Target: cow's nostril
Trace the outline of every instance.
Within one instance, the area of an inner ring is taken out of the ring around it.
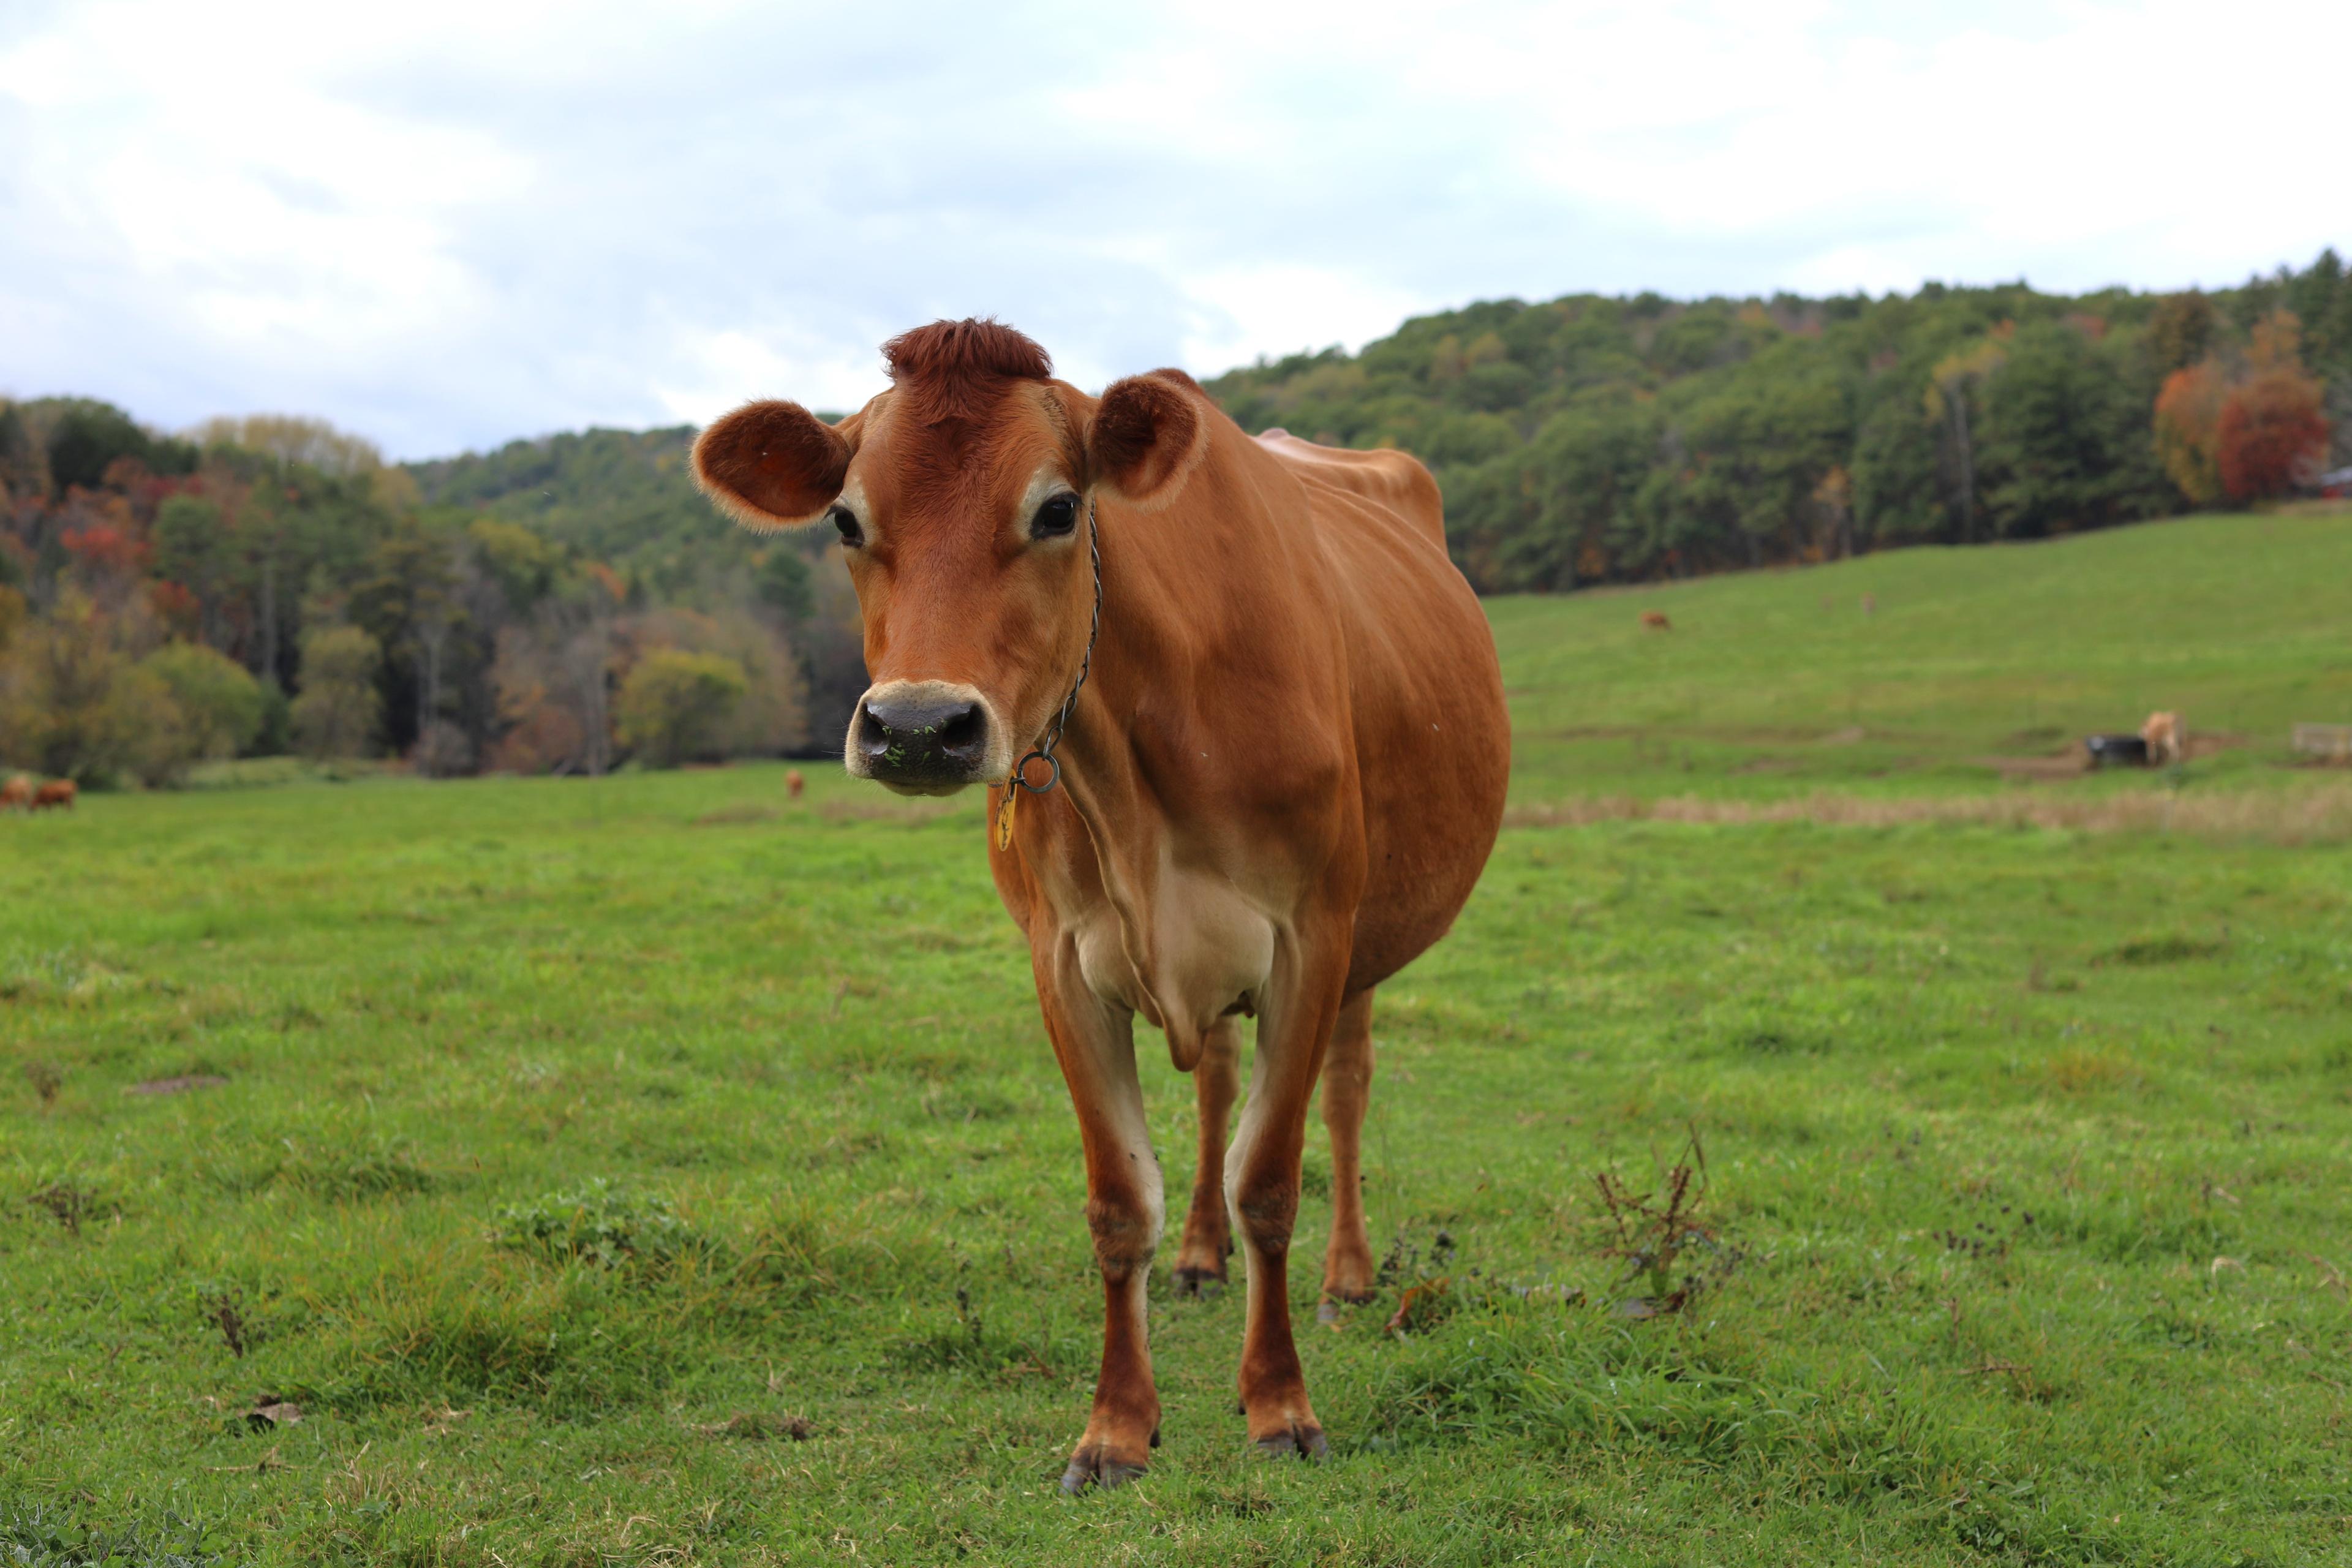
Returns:
[[[967,703],[943,724],[940,732],[940,739],[943,749],[951,753],[965,753],[979,748],[984,737],[984,727],[982,713],[977,705]]]
[[[928,700],[894,693],[862,703],[855,744],[879,777],[912,780],[919,777],[966,776],[986,751],[988,728],[984,709],[977,702],[961,700]]]

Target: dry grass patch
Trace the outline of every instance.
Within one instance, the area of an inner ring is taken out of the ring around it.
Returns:
[[[2144,794],[2094,799],[2068,799],[2036,794],[1930,798],[1881,798],[1821,792],[1790,801],[1759,802],[1678,796],[1647,800],[1628,796],[1594,796],[1516,805],[1505,816],[1509,827],[1577,826],[1627,819],[1717,825],[1801,823],[1873,827],[1942,823],[2099,832],[2177,832],[2257,838],[2286,844],[2336,842],[2352,837],[2352,786],[2222,795]]]

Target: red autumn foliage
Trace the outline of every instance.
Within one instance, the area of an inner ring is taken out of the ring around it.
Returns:
[[[143,567],[150,552],[147,543],[124,528],[102,522],[65,530],[59,541],[67,552],[86,566],[134,573]]]
[[[2219,424],[2218,465],[2221,485],[2232,500],[2240,502],[2284,495],[2325,458],[2330,436],[2322,387],[2315,379],[2298,369],[2282,364],[2262,371],[2231,392],[2221,408]]]
[[[150,607],[169,630],[187,640],[200,640],[201,605],[198,597],[192,590],[175,581],[159,580],[149,584],[148,594]]]

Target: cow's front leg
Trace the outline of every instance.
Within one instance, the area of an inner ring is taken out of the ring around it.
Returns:
[[[1093,1485],[1114,1486],[1142,1473],[1158,1441],[1160,1410],[1148,1348],[1146,1309],[1150,1270],[1162,1220],[1161,1177],[1151,1149],[1133,1050],[1130,1014],[1086,990],[1066,943],[1058,963],[1041,956],[1037,965],[1040,994],[1047,1027],[1079,1120],[1087,1169],[1087,1216],[1104,1285],[1106,1313],[1102,1355],[1090,1417],[1061,1483],[1073,1494]]]
[[[1247,1313],[1239,1382],[1250,1439],[1262,1452],[1321,1458],[1328,1447],[1307,1398],[1290,1321],[1286,1270],[1297,1212],[1306,1121],[1323,1053],[1339,1008],[1345,963],[1309,966],[1274,997],[1261,1018],[1248,1098],[1226,1163],[1226,1190],[1247,1268]]]
[[[1239,1019],[1225,1016],[1209,1032],[1194,1070],[1198,1119],[1198,1156],[1192,1198],[1173,1272],[1179,1289],[1198,1295],[1205,1282],[1227,1280],[1226,1258],[1232,1251],[1223,1180],[1230,1118],[1238,1086]]]

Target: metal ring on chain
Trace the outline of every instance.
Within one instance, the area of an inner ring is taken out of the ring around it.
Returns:
[[[1013,770],[1013,778],[1022,788],[1032,794],[1042,795],[1053,789],[1059,782],[1061,770],[1058,759],[1049,752],[1040,750],[1034,750],[1023,757]],[[1044,760],[1049,764],[1050,772],[1048,780],[1043,784],[1031,784],[1027,775],[1027,766],[1034,760]]]

